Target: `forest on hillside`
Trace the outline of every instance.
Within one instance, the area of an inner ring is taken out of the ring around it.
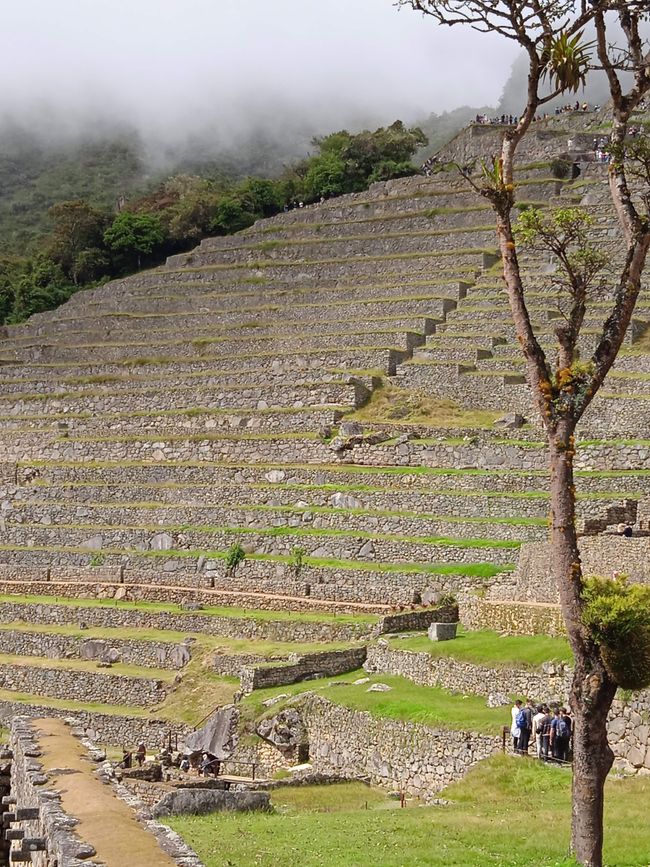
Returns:
[[[389,126],[353,134],[345,130],[312,140],[313,155],[294,161],[270,177],[252,174],[261,155],[268,161],[269,153],[251,143],[249,160],[243,153],[238,162],[214,159],[193,166],[186,161],[176,165],[173,174],[149,169],[143,147],[134,134],[111,141],[91,139],[54,151],[22,135],[5,136],[0,161],[0,322],[19,323],[30,315],[59,305],[76,290],[159,263],[172,254],[193,248],[204,236],[229,234],[247,228],[257,220],[290,207],[365,189],[373,182],[410,175],[417,171],[413,159],[427,144],[427,135],[418,127],[407,127],[399,120]]]

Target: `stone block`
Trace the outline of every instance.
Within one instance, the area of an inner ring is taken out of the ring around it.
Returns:
[[[40,814],[40,807],[24,807],[22,808],[18,807],[15,812],[15,821],[30,821],[38,819]]]
[[[454,639],[456,638],[458,623],[447,623],[433,622],[428,629],[428,636],[431,641],[444,641]]]

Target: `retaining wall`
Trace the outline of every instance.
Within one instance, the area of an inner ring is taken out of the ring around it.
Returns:
[[[308,732],[310,747],[310,759],[317,771],[334,772],[342,776],[369,778],[370,782],[396,792],[403,792],[428,800],[448,784],[461,778],[475,763],[501,751],[501,737],[431,728],[418,724],[375,718],[368,713],[348,709],[312,694],[301,705],[301,713]]]

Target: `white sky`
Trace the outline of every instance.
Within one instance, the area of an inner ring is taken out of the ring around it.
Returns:
[[[80,120],[95,116],[135,122],[144,133],[166,140],[214,123],[236,134],[258,123],[281,123],[283,114],[324,118],[327,130],[362,112],[387,122],[399,117],[408,120],[463,105],[496,104],[516,51],[508,41],[477,34],[464,28],[441,28],[409,9],[397,10],[389,0],[94,0],[4,0],[0,25],[0,112],[38,118],[76,127]]]

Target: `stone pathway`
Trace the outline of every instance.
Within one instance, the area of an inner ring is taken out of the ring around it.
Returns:
[[[160,848],[154,836],[137,821],[131,809],[113,793],[112,788],[102,783],[94,774],[95,767],[87,755],[84,747],[62,720],[47,718],[36,721],[35,727],[39,733],[38,739],[43,753],[41,760],[50,777],[52,787],[61,793],[61,805],[65,812],[80,820],[74,831],[83,841],[92,845],[97,852],[96,859],[109,867],[176,867],[176,862]]]

